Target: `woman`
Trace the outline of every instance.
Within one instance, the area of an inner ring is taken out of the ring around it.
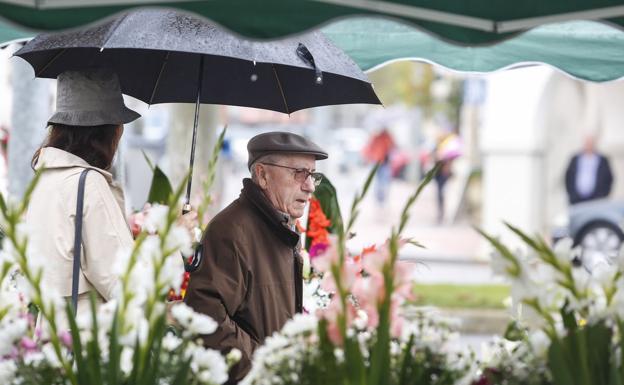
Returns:
[[[99,304],[111,299],[118,283],[118,277],[112,269],[121,252],[132,250],[133,239],[124,214],[123,192],[113,180],[109,171],[123,131],[123,125],[141,116],[124,105],[117,76],[111,71],[100,69],[86,71],[69,71],[59,75],[57,87],[57,110],[49,120],[50,131],[42,146],[33,156],[32,165],[35,170],[43,169],[41,177],[32,194],[27,214],[27,223],[29,227],[31,255],[44,267],[41,285],[44,291],[55,293],[71,299],[74,232],[79,176],[84,169],[91,169],[86,178],[83,210],[81,266],[79,277],[77,314],[90,311],[89,293],[95,291]]]

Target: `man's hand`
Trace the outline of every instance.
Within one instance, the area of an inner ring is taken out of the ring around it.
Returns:
[[[197,211],[192,210],[182,215],[178,218],[177,223],[178,225],[186,229],[189,233],[189,235],[194,242],[199,242],[199,238],[201,237],[198,219],[198,215]]]

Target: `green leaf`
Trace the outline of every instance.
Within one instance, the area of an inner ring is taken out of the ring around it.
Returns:
[[[612,371],[611,365],[614,360],[611,356],[612,349],[611,348],[612,332],[611,328],[605,325],[605,321],[601,321],[595,324],[587,326],[584,330],[585,337],[583,340],[586,345],[587,356],[589,372],[589,378],[593,381],[592,384],[599,385],[608,385],[611,383]]]
[[[173,189],[170,181],[161,169],[157,166],[155,166],[152,181],[149,192],[147,202],[152,204],[156,203],[163,204],[167,204],[172,193],[173,193]]]
[[[101,369],[101,354],[98,337],[99,329],[98,327],[96,305],[96,294],[92,291],[90,294],[90,307],[92,319],[92,328],[91,332],[93,337],[87,344],[87,366],[89,374],[89,384],[98,385],[103,383]]]
[[[70,331],[72,338],[72,342],[73,358],[76,364],[77,384],[89,383],[87,366],[83,356],[83,349],[77,324],[75,318],[72,305],[70,301],[67,301],[66,306],[66,314],[70,327]]]
[[[442,164],[438,162],[435,167],[430,170],[419,184],[414,194],[409,197],[402,211],[400,224],[398,228],[397,235],[401,234],[409,218],[409,211],[412,206],[415,202],[422,191],[431,181],[438,172]]]
[[[142,151],[141,151],[151,171],[154,172],[155,168],[154,164],[145,152],[143,149]]]
[[[409,379],[410,365],[412,358],[411,350],[414,343],[415,335],[411,334],[408,342],[403,350],[401,362],[399,380],[398,384],[403,384],[407,383],[408,379]]]
[[[562,318],[563,323],[565,327],[568,331],[570,333],[575,333],[578,328],[577,322],[573,311],[571,311],[567,310],[569,303],[566,299],[566,301],[564,305],[561,309],[560,311]]]
[[[328,228],[328,231],[333,234],[340,234],[344,231],[344,226],[340,208],[337,197],[337,194],[335,188],[332,184],[327,176],[323,175],[323,178],[319,186],[317,186],[313,195],[319,201],[322,211],[331,222],[331,224]],[[309,244],[311,240],[307,237],[306,242],[306,248],[309,249]]]
[[[172,382],[172,385],[188,385],[188,380],[190,376],[190,369],[192,358],[193,357],[189,357],[189,358],[185,360],[179,365]]]
[[[113,321],[109,337],[109,360],[106,375],[108,384],[117,384],[121,382],[121,372],[120,368],[121,354],[121,347],[119,343],[120,334],[119,331],[119,323],[120,317],[119,310],[119,306],[117,306],[113,316]]]
[[[513,320],[508,324],[503,336],[506,340],[513,341],[522,341],[526,337],[526,333],[524,329],[520,325],[517,321]]]
[[[555,338],[551,343],[548,353],[548,366],[551,372],[553,379],[553,383],[559,385],[574,385],[578,384],[574,380],[573,374],[574,368],[573,363],[566,359],[566,352],[562,342]]]

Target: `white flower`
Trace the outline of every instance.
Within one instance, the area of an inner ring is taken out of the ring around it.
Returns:
[[[218,351],[201,347],[197,347],[192,351],[191,369],[200,383],[205,384],[222,384],[226,382],[228,378],[228,367],[222,355]]]
[[[606,288],[612,288],[615,284],[615,280],[614,280],[617,270],[615,266],[606,264],[600,264],[595,267],[592,271],[593,278],[601,287]]]
[[[569,265],[574,257],[573,248],[573,239],[567,237],[560,240],[554,245],[553,250],[559,264],[563,266]]]
[[[191,237],[188,230],[185,228],[174,224],[171,228],[167,236],[165,244],[167,250],[175,250],[175,252],[181,252],[184,256],[189,256],[193,254],[193,246]]]
[[[11,360],[0,360],[0,383],[5,384],[10,384],[13,380],[17,371],[17,367],[15,363]]]
[[[184,277],[184,264],[183,260],[180,255],[175,254],[166,258],[163,266],[160,271],[159,279],[159,283],[163,284],[164,290],[168,291],[170,287],[171,288],[179,289],[181,285]]]
[[[0,357],[4,356],[10,353],[14,344],[24,336],[25,336],[28,330],[28,323],[27,319],[23,317],[11,318],[4,317],[0,323]]]
[[[124,346],[121,353],[120,362],[120,369],[126,376],[130,375],[133,369],[133,359],[134,351],[132,347]]]
[[[143,227],[147,232],[152,233],[163,231],[167,223],[169,208],[168,206],[156,204],[147,209],[147,211]]]
[[[218,326],[218,324],[209,316],[197,313],[187,305],[184,303],[178,303],[172,307],[171,314],[178,323],[185,329],[183,334],[186,335],[209,334],[214,333]]]
[[[529,341],[535,355],[541,359],[546,360],[548,350],[550,346],[551,341],[547,334],[541,329],[536,330],[531,332],[529,336]]]
[[[62,366],[61,361],[59,360],[55,350],[54,349],[53,345],[51,343],[47,343],[41,348],[41,352],[45,358],[46,362],[51,366],[55,368],[61,368]]]
[[[138,340],[141,345],[145,343],[147,339],[149,331],[149,323],[145,316],[142,308],[138,307],[128,307],[124,316],[124,320],[126,321],[127,332],[120,336],[119,343],[124,346],[133,347]]]
[[[232,348],[225,357],[227,362],[229,367],[240,361],[242,357],[242,353],[239,349],[235,348]]]
[[[26,365],[31,366],[37,367],[38,366],[43,362],[44,362],[46,358],[44,354],[41,352],[36,351],[38,352],[32,352],[25,354],[23,358]]]
[[[294,337],[301,334],[308,333],[316,331],[318,321],[316,317],[312,315],[308,314],[297,314],[284,325],[281,332],[286,336]]]
[[[177,348],[179,347],[182,342],[182,340],[174,335],[173,333],[167,333],[163,339],[162,341],[162,345],[165,350],[166,351],[171,352]]]

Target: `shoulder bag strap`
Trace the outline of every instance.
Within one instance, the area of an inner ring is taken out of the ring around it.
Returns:
[[[86,177],[90,169],[84,169],[80,176],[78,187],[78,192],[76,210],[75,223],[74,250],[72,285],[72,301],[74,316],[78,310],[77,309],[79,278],[81,263],[82,223],[83,217],[84,194]]]

